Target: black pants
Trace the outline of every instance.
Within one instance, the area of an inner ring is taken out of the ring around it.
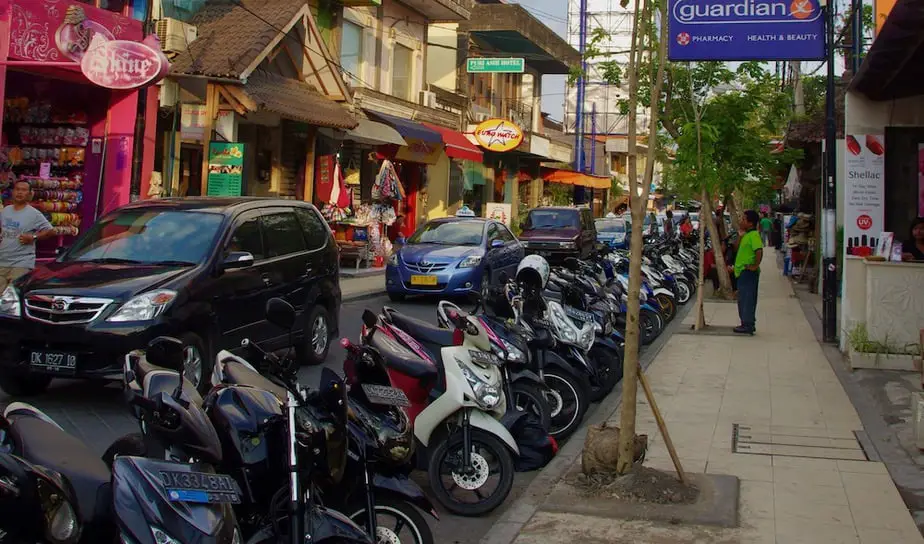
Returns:
[[[755,272],[748,270],[744,270],[738,278],[738,308],[741,325],[749,330],[754,331],[756,327],[756,316],[759,280],[759,272]]]

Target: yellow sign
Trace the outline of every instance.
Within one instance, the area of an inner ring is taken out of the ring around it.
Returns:
[[[490,151],[499,152],[505,152],[510,151],[519,146],[523,139],[523,132],[518,126],[509,121],[502,119],[490,119],[479,124],[475,129],[473,134],[478,144],[482,147]]]
[[[413,138],[405,138],[408,146],[400,146],[395,156],[397,160],[431,165],[435,165],[438,161],[443,150],[443,145],[424,141]]]
[[[874,8],[874,15],[875,19],[874,24],[875,28],[874,31],[874,36],[878,35],[882,28],[891,11],[896,4],[896,0],[874,0],[873,4]]]

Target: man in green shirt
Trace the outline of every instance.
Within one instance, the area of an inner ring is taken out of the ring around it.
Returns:
[[[757,230],[760,217],[756,211],[747,209],[742,216],[739,227],[744,233],[740,239],[734,265],[734,273],[737,279],[738,295],[738,308],[741,325],[733,330],[737,333],[753,335],[756,331],[756,315],[760,269],[760,264],[762,259],[763,245]]]
[[[769,218],[767,213],[765,212],[760,220],[760,233],[762,240],[763,246],[771,246],[771,237],[773,226],[772,220]]]

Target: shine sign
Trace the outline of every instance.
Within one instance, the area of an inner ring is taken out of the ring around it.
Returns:
[[[668,56],[671,61],[737,61],[760,60],[820,60],[825,58],[825,16],[817,0],[669,0],[669,28]]]

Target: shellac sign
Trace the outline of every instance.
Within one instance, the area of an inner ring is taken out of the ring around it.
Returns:
[[[506,152],[515,149],[523,141],[523,132],[518,126],[509,121],[502,119],[490,119],[483,122],[476,127],[473,134],[478,144],[482,147],[490,151],[499,152]]]
[[[757,60],[811,60],[824,59],[825,19],[818,0],[669,0],[669,59],[675,61],[700,61],[719,60],[734,61]]]
[[[166,62],[161,53],[145,43],[120,40],[108,40],[97,33],[81,59],[81,71],[93,84],[112,89],[131,89],[144,86],[166,75]]]

